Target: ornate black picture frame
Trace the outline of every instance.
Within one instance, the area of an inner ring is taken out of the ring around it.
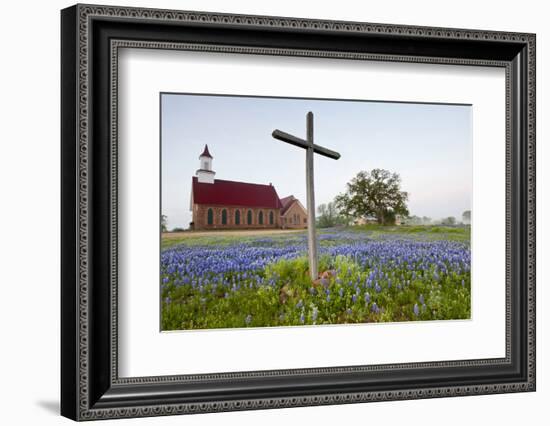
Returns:
[[[76,5],[61,12],[62,87],[61,154],[62,227],[61,340],[61,414],[75,420],[85,420],[376,401],[528,391],[535,391],[535,34],[517,33],[346,22],[85,5]],[[421,363],[353,366],[329,366],[325,368],[151,377],[119,378],[117,363],[117,127],[117,53],[120,48],[177,49],[271,55],[291,55],[327,58],[503,67],[506,72],[506,350],[505,358]]]

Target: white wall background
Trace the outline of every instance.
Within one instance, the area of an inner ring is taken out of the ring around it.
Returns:
[[[69,424],[68,420],[58,416],[59,394],[59,221],[59,53],[59,10],[73,3],[65,1],[54,0],[46,2],[30,1],[2,4],[0,87],[0,201],[0,322],[1,326],[0,355],[0,416],[3,424]],[[550,28],[547,24],[545,2],[535,0],[513,1],[506,0],[445,2],[421,0],[414,1],[370,2],[343,0],[336,2],[281,0],[256,1],[246,0],[212,0],[106,1],[102,4],[109,4],[240,13],[436,26],[533,32],[537,33],[538,174],[537,178],[538,256],[538,389],[536,393],[363,404],[148,419],[108,421],[102,424],[185,424],[194,425],[228,424],[301,424],[332,425],[340,423],[430,425],[464,425],[490,422],[495,425],[544,424],[550,395],[549,343],[550,339],[550,294],[547,288],[549,273],[544,267],[550,252],[549,228],[545,219],[550,213],[548,196],[550,151],[545,144],[550,129],[545,119],[550,115],[550,97],[547,80],[550,73]]]

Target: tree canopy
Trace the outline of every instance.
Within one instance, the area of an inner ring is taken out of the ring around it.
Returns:
[[[318,215],[317,220],[317,226],[321,228],[333,227],[339,225],[343,225],[347,222],[346,218],[341,215],[336,206],[334,202],[330,202],[326,204],[320,204],[317,208]]]
[[[441,224],[444,225],[451,226],[456,225],[457,222],[455,217],[451,216],[444,218],[441,220]]]
[[[338,195],[335,199],[335,205],[342,214],[349,217],[358,218],[375,217],[379,224],[391,224],[395,223],[395,215],[408,216],[409,212],[406,204],[408,199],[408,193],[401,190],[401,179],[399,175],[383,169],[374,169],[371,171],[361,171],[348,183],[346,192]]]

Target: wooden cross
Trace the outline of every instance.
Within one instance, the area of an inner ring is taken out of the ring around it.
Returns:
[[[307,209],[308,247],[310,276],[312,280],[318,279],[318,264],[315,215],[314,184],[314,153],[322,155],[336,160],[340,158],[340,154],[336,152],[318,145],[314,145],[313,128],[313,112],[308,112],[306,118],[306,140],[302,139],[279,130],[274,130],[272,134],[274,138],[288,143],[306,150],[306,179],[307,201]]]

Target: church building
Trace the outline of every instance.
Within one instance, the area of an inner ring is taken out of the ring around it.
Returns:
[[[271,183],[267,185],[226,180],[215,179],[215,173],[212,168],[212,157],[206,144],[203,152],[199,157],[200,167],[192,178],[190,208],[192,215],[191,229],[199,230],[212,229],[307,228],[307,212],[298,199],[291,195],[280,199],[275,188]]]
[[[307,212],[305,208],[298,199],[291,195],[292,196],[285,197],[280,200],[282,205],[281,214],[281,228],[307,228]]]

